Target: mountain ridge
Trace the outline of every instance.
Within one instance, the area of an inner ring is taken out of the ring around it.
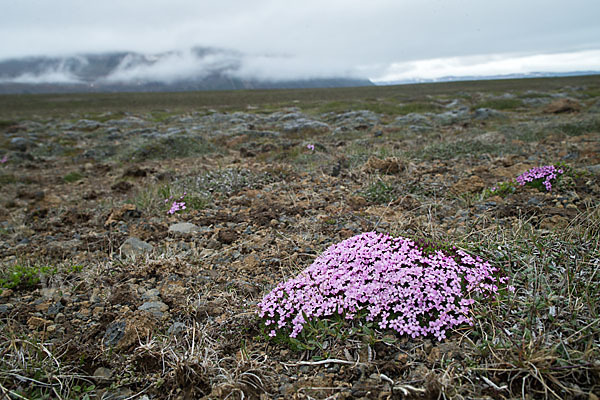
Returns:
[[[117,52],[77,54],[66,56],[35,56],[0,60],[0,94],[27,93],[110,92],[143,92],[266,89],[317,88],[362,86],[372,86],[370,79],[334,76],[280,79],[254,77],[243,69],[247,56],[232,50],[207,47],[195,47],[182,51],[172,51],[150,54],[123,51]]]

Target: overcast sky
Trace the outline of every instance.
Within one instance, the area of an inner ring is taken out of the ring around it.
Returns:
[[[0,0],[1,19],[0,30],[0,59],[32,55],[56,55],[123,50],[151,53],[200,46],[220,47],[240,51],[247,58],[243,67],[247,74],[315,77],[331,75],[365,76],[375,80],[433,78],[450,75],[472,75],[540,71],[600,70],[600,0],[301,0],[222,0],[209,2],[201,0],[105,0],[99,1],[65,0]]]

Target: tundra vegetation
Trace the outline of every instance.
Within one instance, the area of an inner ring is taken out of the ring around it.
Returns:
[[[600,76],[334,89],[137,94],[17,95],[0,98],[0,394],[10,399],[189,399],[504,398],[596,399],[600,387]]]

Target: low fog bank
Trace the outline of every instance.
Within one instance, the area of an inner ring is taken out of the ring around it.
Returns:
[[[32,57],[0,61],[0,83],[7,84],[77,84],[94,86],[127,84],[138,85],[153,83],[168,85],[184,81],[197,82],[209,79],[233,79],[245,81],[261,81],[278,82],[326,79],[343,79],[368,81],[365,75],[355,69],[349,69],[340,64],[320,62],[290,55],[249,55],[230,50],[200,47],[153,54],[144,54],[133,52],[121,52],[98,54],[87,54],[58,57]]]

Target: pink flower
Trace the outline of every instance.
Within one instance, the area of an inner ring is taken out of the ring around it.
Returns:
[[[351,320],[359,311],[365,311],[367,320],[377,322],[382,329],[388,328],[413,337],[431,335],[441,340],[445,338],[447,330],[464,323],[472,323],[470,306],[476,301],[471,297],[489,297],[496,293],[501,282],[496,269],[479,257],[473,257],[461,250],[453,249],[449,255],[441,251],[426,252],[411,240],[400,237],[396,238],[383,234],[369,232],[349,238],[330,247],[307,268],[296,277],[280,284],[262,299],[258,306],[258,313],[265,318],[265,326],[277,322],[277,329],[294,337],[301,333],[305,324],[315,319],[340,314]]]
[[[173,214],[177,212],[178,211],[186,209],[186,206],[184,201],[180,202],[174,201],[171,206],[170,210],[166,213],[171,214]]]
[[[550,165],[546,166],[540,167],[535,167],[525,172],[517,177],[516,179],[519,185],[523,186],[531,182],[540,181],[543,185],[547,191],[551,191],[552,187],[552,181],[554,180],[560,175],[564,173],[564,170],[561,168],[557,169],[554,165]]]

